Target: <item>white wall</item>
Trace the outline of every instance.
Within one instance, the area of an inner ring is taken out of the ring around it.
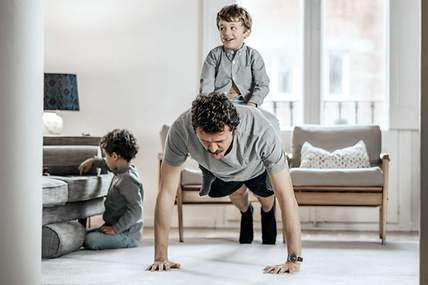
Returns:
[[[159,0],[155,1],[125,0],[45,0],[45,72],[71,72],[77,74],[81,110],[77,112],[62,112],[64,120],[64,135],[80,135],[83,131],[95,135],[102,135],[114,128],[127,128],[135,134],[141,148],[135,163],[142,176],[145,192],[145,206],[144,213],[147,218],[153,216],[154,205],[157,189],[157,154],[160,150],[159,131],[163,123],[170,123],[190,105],[197,92],[200,66],[200,5],[198,0],[176,1]]]

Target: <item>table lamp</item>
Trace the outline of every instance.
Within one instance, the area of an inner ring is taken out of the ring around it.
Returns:
[[[58,111],[80,111],[77,84],[77,79],[75,74],[45,73],[44,76],[44,111],[55,111],[53,112],[44,112],[43,119],[44,128],[51,134],[61,134],[63,127],[63,119],[58,113]]]

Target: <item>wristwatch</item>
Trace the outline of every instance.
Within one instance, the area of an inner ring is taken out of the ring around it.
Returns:
[[[287,256],[287,262],[295,263],[298,262],[303,262],[303,258],[294,254],[291,254]]]

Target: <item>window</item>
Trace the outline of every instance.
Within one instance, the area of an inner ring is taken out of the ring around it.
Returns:
[[[282,70],[279,74],[280,77],[279,82],[279,87],[278,92],[280,93],[287,94],[291,94],[292,90],[293,90],[292,77],[293,73],[292,72],[288,66],[283,66]]]
[[[250,46],[258,50],[261,54],[265,62],[267,72],[270,78],[270,91],[261,107],[275,114],[279,119],[281,128],[303,123],[303,111],[302,68],[303,52],[302,29],[303,25],[302,8],[302,1],[298,0],[266,0],[262,1],[246,0],[239,3],[250,12],[253,19],[253,26],[251,34],[246,42]]]
[[[329,75],[328,85],[328,94],[331,96],[340,96],[340,94],[343,94],[343,87],[344,65],[343,67],[344,61],[344,57],[343,53],[335,51],[329,51],[328,64],[329,70],[328,77]]]
[[[308,123],[335,124],[372,124],[387,125],[386,98],[387,86],[386,57],[387,53],[386,36],[386,0],[362,0],[354,1],[332,0],[267,0],[263,1],[243,0],[238,3],[247,8],[253,18],[253,30],[246,43],[260,52],[265,61],[267,71],[271,80],[270,92],[261,107],[276,114],[283,129],[297,124]]]
[[[386,84],[385,59],[386,50],[385,45],[385,0],[360,0],[356,1],[324,0],[322,4],[321,32],[323,72],[322,77],[322,83],[323,89],[321,101],[321,124],[385,124],[385,88]]]

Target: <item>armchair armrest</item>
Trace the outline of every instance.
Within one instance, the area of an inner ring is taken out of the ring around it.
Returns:
[[[380,157],[381,161],[381,168],[384,173],[389,173],[389,168],[390,158],[388,153],[381,153]]]
[[[163,160],[163,153],[161,152],[157,154],[158,162],[158,184],[160,188],[161,171],[161,168]]]
[[[287,160],[288,164],[288,167],[290,167],[292,163],[293,159],[293,157],[292,153],[285,153],[286,155]]]
[[[380,159],[383,161],[384,160],[390,161],[390,157],[388,153],[381,153],[380,155]]]

